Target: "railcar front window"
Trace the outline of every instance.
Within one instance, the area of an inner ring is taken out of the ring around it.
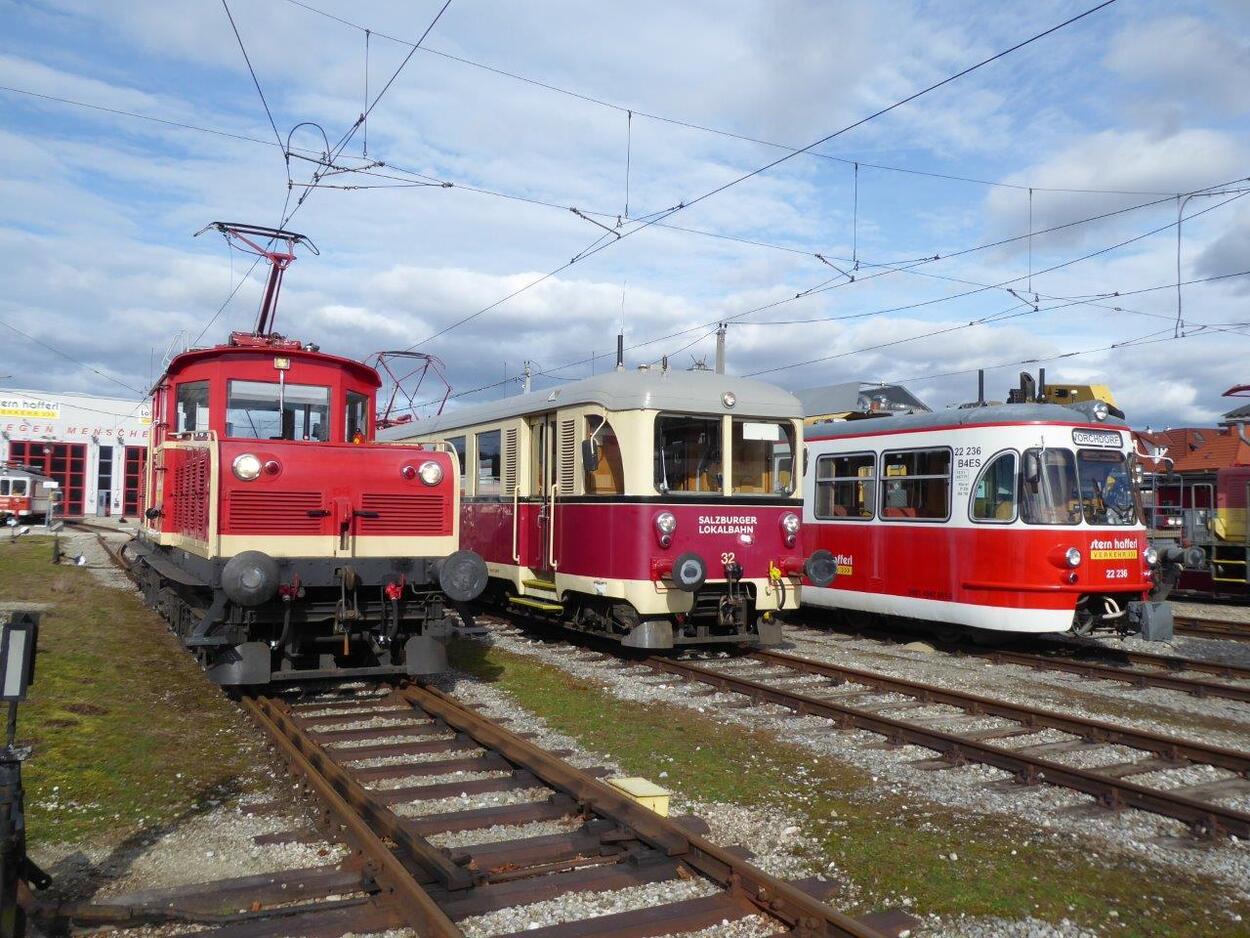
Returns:
[[[11,495],[18,497],[25,497],[28,493],[28,487],[30,483],[28,479],[13,479],[11,483]]]
[[[237,438],[318,441],[326,442],[329,438],[330,388],[321,386],[233,380],[229,382],[226,427],[227,436]]]
[[[1050,448],[1045,449],[1033,448],[1025,452],[1023,462],[1024,467],[1020,475],[1020,506],[1022,519],[1028,524],[1069,525],[1079,524],[1082,516],[1079,494],[1075,456],[1070,450]]]
[[[731,490],[733,494],[769,494],[788,495],[794,490],[794,483],[789,461],[794,450],[794,427],[788,423],[734,418],[732,425],[731,464]]]
[[[873,518],[876,492],[876,456],[872,453],[845,455],[821,455],[816,462],[814,515],[821,520],[864,520]]]
[[[1129,471],[1124,454],[1118,451],[1081,449],[1078,454],[1081,501],[1085,521],[1092,525],[1133,525],[1137,520],[1136,501]]]
[[[951,478],[951,450],[939,449],[891,452],[883,453],[882,494],[881,518],[891,520],[943,520],[949,517]]]
[[[1016,479],[1017,475],[1016,456],[1015,452],[1004,452],[995,457],[982,471],[974,487],[971,517],[977,521],[1008,523],[1016,519]]]
[[[175,399],[176,403],[176,432],[181,433],[209,430],[209,381],[197,381],[180,383],[177,387]]]
[[[348,391],[346,399],[344,439],[347,443],[356,441],[358,435],[362,440],[366,437],[368,428],[368,396],[356,392]]]
[[[655,423],[654,482],[660,493],[721,494],[723,483],[723,461],[721,441],[721,422],[719,418],[669,415],[659,415]]]
[[[10,480],[6,479],[0,479],[0,496],[8,496],[11,494],[10,487]]]

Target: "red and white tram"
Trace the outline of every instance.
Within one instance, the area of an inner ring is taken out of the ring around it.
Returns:
[[[11,519],[20,524],[46,520],[51,505],[52,480],[34,471],[21,466],[0,466],[0,523]]]
[[[936,413],[834,422],[809,426],[803,533],[806,550],[829,549],[836,555],[838,577],[834,586],[804,585],[804,604],[939,623],[939,632],[1087,633],[1097,628],[1139,633],[1147,639],[1168,640],[1172,629],[1170,607],[1149,601],[1157,555],[1149,546],[1140,513],[1133,436],[1124,422],[1108,415],[1106,404],[1092,402],[1080,405],[1016,404],[966,408]]]
[[[422,424],[383,431],[383,437],[447,441],[460,456],[464,473],[461,541],[486,559],[495,598],[578,629],[611,637],[628,646],[654,649],[694,643],[777,643],[780,639],[779,612],[796,609],[803,572],[827,584],[832,577],[832,558],[825,552],[807,562],[799,539],[802,509],[793,469],[802,447],[801,405],[795,396],[771,385],[707,371],[618,370],[603,375],[455,412]]]

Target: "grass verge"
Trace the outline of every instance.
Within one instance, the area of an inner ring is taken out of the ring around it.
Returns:
[[[555,729],[612,758],[630,773],[657,779],[663,770],[665,786],[697,799],[777,807],[796,817],[822,846],[822,856],[812,858],[818,870],[831,862],[854,883],[854,901],[839,906],[860,913],[898,904],[903,896],[914,899],[913,911],[943,915],[998,916],[1015,919],[1032,916],[1056,923],[1064,918],[1120,936],[1188,936],[1196,934],[1250,934],[1238,917],[1250,918],[1250,904],[1230,899],[1220,884],[1124,856],[1098,853],[1092,844],[1008,818],[977,816],[882,789],[869,774],[780,742],[766,734],[729,726],[685,708],[672,709],[617,700],[605,689],[530,658],[464,640],[451,647],[452,665],[498,685]]]
[[[234,706],[203,677],[199,668],[167,631],[162,620],[144,606],[136,593],[108,588],[88,569],[50,564],[51,539],[29,537],[10,543],[0,540],[0,601],[50,603],[41,620],[36,679],[19,715],[19,741],[35,748],[23,771],[27,802],[28,841],[32,844],[97,842],[114,844],[139,829],[162,826],[256,786],[261,746]]]

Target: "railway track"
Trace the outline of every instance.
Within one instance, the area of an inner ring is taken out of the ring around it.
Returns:
[[[963,656],[980,658],[999,664],[1013,664],[1038,670],[1052,670],[1144,688],[1149,687],[1174,690],[1202,698],[1214,698],[1250,702],[1250,667],[1215,662],[1174,655],[1132,651],[1064,642],[1049,642],[1035,651],[1022,651],[1014,649],[980,648],[973,645],[937,642],[927,635],[924,640],[947,652]],[[855,634],[887,643],[898,639],[891,632],[872,629],[855,629]],[[808,628],[820,636],[833,634],[821,624],[808,624]],[[791,629],[788,633],[792,638],[801,635]]]
[[[1176,616],[1174,622],[1175,634],[1197,637],[1241,641],[1250,641],[1250,623],[1242,623],[1226,620],[1185,616]]]
[[[1250,837],[1250,813],[1220,805],[1217,799],[1250,791],[1250,754],[1092,719],[1073,716],[777,652],[757,651],[741,659],[698,664],[684,660],[649,658],[642,663],[651,670],[745,696],[756,704],[777,704],[800,714],[832,719],[839,729],[862,729],[883,735],[890,744],[911,744],[934,750],[945,765],[980,763],[1010,772],[1021,784],[1045,783],[1084,792],[1107,808],[1135,808],[1183,821],[1197,835]],[[1168,788],[1133,781],[1133,777],[1188,766],[1210,766],[1220,777],[1201,784]],[[1086,752],[1109,747],[1123,747],[1139,753],[1135,758],[1081,769],[1049,757],[1063,753]],[[1012,747],[1008,741],[1030,737],[1044,730],[1055,730],[1068,738]],[[982,723],[993,717],[998,726],[959,731],[958,722]],[[799,689],[782,686],[799,678],[817,678]],[[945,713],[923,712],[944,707]]]

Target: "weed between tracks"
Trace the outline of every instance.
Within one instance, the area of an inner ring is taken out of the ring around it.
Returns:
[[[12,544],[0,541],[0,600],[51,603],[41,621],[36,680],[19,714],[19,742],[34,746],[34,757],[24,765],[29,841],[34,844],[69,843],[91,840],[114,843],[142,829],[150,830],[210,808],[226,798],[257,786],[256,761],[260,753],[256,738],[226,698],[203,678],[198,667],[167,632],[162,620],[143,606],[136,594],[103,587],[87,569],[50,565],[51,539],[29,537]]]
[[[504,688],[522,706],[543,718],[551,727],[616,760],[627,772],[648,777],[680,793],[705,800],[778,807],[803,822],[808,834],[823,845],[822,855],[811,857],[813,872],[824,870],[830,862],[855,885],[846,899],[834,901],[843,910],[864,912],[895,905],[908,896],[916,913],[1074,921],[1115,935],[1188,936],[1199,934],[1250,934],[1246,924],[1229,922],[1230,912],[1250,919],[1250,903],[1230,901],[1221,885],[1177,874],[1175,870],[1116,855],[1097,856],[1086,843],[1008,819],[979,817],[883,790],[870,775],[708,716],[617,700],[607,691],[544,663],[464,640],[452,646],[453,666]]]

